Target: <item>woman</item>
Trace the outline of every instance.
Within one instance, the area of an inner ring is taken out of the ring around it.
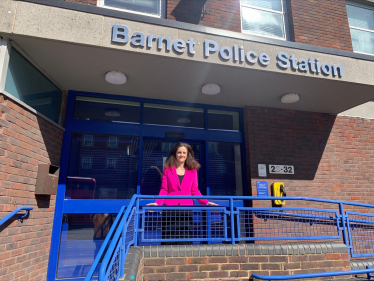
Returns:
[[[159,195],[162,196],[168,195],[175,196],[201,196],[198,186],[197,168],[198,170],[201,166],[196,160],[192,148],[189,144],[179,142],[171,149],[164,165],[164,170],[162,178],[161,189]],[[191,211],[177,210],[170,211],[164,211],[162,215],[162,239],[187,239],[191,237],[191,232],[190,230],[193,218]],[[194,205],[193,200],[191,199],[159,199],[154,203],[147,204],[147,206],[170,205]],[[197,199],[198,202],[203,205],[209,205],[216,206],[218,205],[205,199]],[[177,244],[187,244],[182,242]],[[171,243],[162,243],[166,245]]]

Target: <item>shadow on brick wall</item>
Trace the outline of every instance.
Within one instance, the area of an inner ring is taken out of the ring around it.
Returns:
[[[207,0],[197,0],[193,1],[189,0],[180,0],[180,2],[176,5],[174,9],[171,13],[172,17],[173,15],[177,21],[195,24],[199,24],[201,19],[202,13],[203,8]]]
[[[267,177],[263,180],[315,180],[317,172],[322,175],[324,170],[329,171],[335,159],[326,158],[330,154],[334,158],[334,148],[327,147],[333,127],[337,116],[328,114],[270,108],[266,108],[246,107],[245,112],[247,152],[249,154],[250,174],[252,179],[258,178],[258,164],[266,164],[268,172]],[[269,164],[278,165],[293,165],[295,170],[295,175],[273,174],[269,173]],[[322,159],[325,153],[325,159]]]

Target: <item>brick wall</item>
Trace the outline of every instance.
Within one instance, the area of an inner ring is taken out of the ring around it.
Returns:
[[[167,0],[167,20],[173,20],[205,26],[238,32],[241,32],[240,5],[240,0],[198,0],[194,1],[182,0]]]
[[[321,249],[318,244],[303,244],[311,249],[320,249],[320,251],[305,251],[306,248],[300,249],[294,245],[273,245],[270,247],[263,245],[246,245],[218,245],[172,246],[160,246],[144,247],[144,259],[140,262],[145,264],[142,267],[143,278],[138,280],[208,280],[234,280],[247,281],[252,273],[267,275],[285,275],[335,271],[350,270],[350,263],[348,258],[347,249],[344,245],[339,245],[340,251],[333,251],[338,244],[333,244],[322,253]],[[278,254],[274,250],[275,248],[279,249]],[[268,252],[272,246],[273,252]],[[346,277],[342,276],[338,279],[343,279]],[[262,252],[265,248],[267,253]]]
[[[345,0],[321,0],[317,1],[313,0],[290,0],[289,8],[291,15],[291,32],[294,37],[295,42],[297,42],[320,46],[352,51],[352,45],[348,21]]]
[[[256,195],[256,180],[264,180],[269,182],[269,188],[272,182],[284,182],[287,192],[287,196],[303,196],[359,202],[373,204],[371,199],[374,195],[372,185],[374,178],[373,160],[374,156],[374,138],[373,134],[374,120],[368,119],[348,117],[338,117],[328,114],[248,106],[244,108],[247,167],[247,172],[250,194]],[[267,178],[258,178],[258,164],[266,164],[268,169],[268,164],[294,165],[295,175],[284,175],[268,174]],[[301,205],[295,201],[287,203],[287,205]],[[314,203],[308,206],[319,206]]]
[[[55,196],[38,196],[34,195],[38,164],[43,163],[49,163],[59,166],[63,130],[19,105],[0,93],[0,219],[16,208],[22,205],[30,206],[34,208],[23,222],[18,221],[16,215],[9,223],[0,229],[0,281],[19,281],[23,280],[32,281],[46,280],[46,276],[55,204]]]

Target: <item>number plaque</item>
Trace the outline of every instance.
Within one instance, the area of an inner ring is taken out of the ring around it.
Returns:
[[[294,166],[288,165],[269,165],[269,173],[272,174],[294,174]]]

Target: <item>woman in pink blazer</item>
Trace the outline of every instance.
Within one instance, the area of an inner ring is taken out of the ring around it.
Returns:
[[[197,196],[202,196],[198,188],[198,183],[197,170],[202,166],[196,161],[192,147],[188,144],[179,142],[171,149],[164,165],[164,170],[162,178],[161,189],[159,195],[186,196],[192,195]],[[149,204],[146,206],[171,205],[193,205],[193,199],[159,199],[154,203]],[[198,202],[203,205],[211,205],[216,206],[218,205],[205,199],[197,199]]]
[[[171,149],[164,165],[164,170],[162,178],[161,189],[159,195],[184,196],[201,196],[198,186],[197,168],[198,170],[200,168],[200,164],[196,161],[192,148],[189,144],[179,142]],[[170,211],[163,211],[162,218],[162,239],[187,239],[191,238],[191,227],[193,219],[192,211],[178,210],[174,210]],[[159,199],[154,203],[147,204],[147,206],[170,205],[194,205],[193,200],[191,199]],[[203,205],[209,205],[216,206],[218,205],[205,199],[197,199],[198,202]],[[192,242],[163,242],[162,244],[190,244]]]

